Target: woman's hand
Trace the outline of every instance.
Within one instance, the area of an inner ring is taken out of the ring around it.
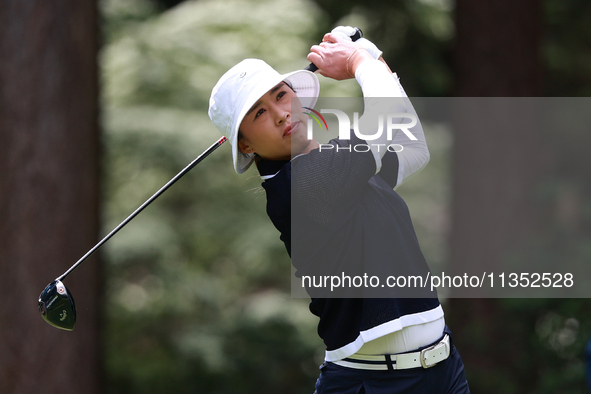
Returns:
[[[353,78],[357,67],[365,60],[373,58],[365,49],[351,41],[345,40],[336,35],[328,32],[324,37],[322,44],[312,46],[311,51],[307,57],[308,60],[315,64],[318,68],[318,72],[323,76],[337,80],[341,80]]]

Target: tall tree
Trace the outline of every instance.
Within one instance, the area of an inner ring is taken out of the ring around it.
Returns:
[[[498,265],[537,225],[538,211],[532,202],[535,185],[540,179],[540,136],[528,114],[521,114],[522,132],[515,134],[513,127],[507,127],[506,117],[490,111],[510,109],[510,104],[497,99],[498,108],[472,106],[478,99],[464,99],[461,110],[473,112],[481,110],[479,127],[467,122],[458,122],[454,128],[452,229],[450,259],[459,272],[479,268],[481,273]],[[542,20],[540,0],[456,0],[455,95],[462,97],[509,97],[538,96],[542,90],[540,45]],[[527,384],[536,378],[531,360],[525,363],[532,327],[518,331],[515,324],[517,317],[505,314],[500,299],[451,299],[449,319],[467,369],[468,379],[473,378],[473,391],[483,393],[514,392],[528,392]]]
[[[74,332],[61,331],[46,324],[37,311],[36,302],[38,295],[48,283],[67,268],[95,243],[98,235],[99,168],[98,91],[97,62],[98,34],[96,1],[65,0],[57,2],[38,0],[5,0],[0,3],[0,264],[3,311],[0,326],[0,392],[21,394],[45,392],[76,393],[98,393],[100,389],[99,297],[100,269],[97,261],[88,261],[85,267],[78,270],[67,284],[76,297],[79,322]]]

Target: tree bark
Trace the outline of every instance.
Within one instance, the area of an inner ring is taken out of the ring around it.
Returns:
[[[543,67],[540,48],[541,44],[543,21],[541,4],[539,0],[502,0],[498,1],[490,0],[475,1],[465,0],[457,0],[455,12],[456,28],[456,38],[454,55],[455,96],[464,97],[531,97],[540,96],[542,89],[542,73]]]
[[[0,326],[0,393],[100,393],[100,267],[96,258],[92,258],[67,279],[66,284],[75,297],[79,323],[73,332],[59,330],[45,323],[37,310],[37,298],[44,287],[68,268],[97,241],[99,226],[99,155],[97,50],[98,46],[97,6],[95,1],[3,0],[0,5],[0,281],[3,299]]]
[[[488,108],[479,114],[479,128],[469,122],[458,122],[454,127],[452,228],[450,258],[456,272],[478,270],[481,274],[491,267],[498,267],[502,260],[535,230],[540,216],[534,201],[533,192],[541,176],[540,137],[531,113],[526,111],[521,118],[521,133],[514,134],[515,127],[505,127],[507,121],[502,110],[511,108],[500,101],[495,101],[501,108]],[[506,97],[539,96],[542,89],[540,49],[541,35],[541,6],[539,0],[457,0],[456,4],[455,95],[465,98],[460,109],[473,115],[484,108],[469,108],[477,100],[466,97]],[[517,392],[528,392],[527,382],[538,377],[532,367],[524,367],[522,361],[526,359],[530,332],[526,331],[517,332],[514,328],[515,319],[520,317],[506,314],[499,299],[450,299],[447,320],[454,333],[456,343],[464,360],[468,379],[473,378],[472,392],[487,393],[509,392],[508,388]]]

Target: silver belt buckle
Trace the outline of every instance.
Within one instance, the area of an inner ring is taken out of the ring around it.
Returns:
[[[443,347],[447,347],[446,339],[447,335],[447,333],[442,340],[435,344],[429,347],[422,350],[421,349],[420,356],[420,360],[421,366],[425,369],[432,367],[438,364],[438,363],[443,360],[440,360],[432,364],[427,364],[426,352],[439,349]]]

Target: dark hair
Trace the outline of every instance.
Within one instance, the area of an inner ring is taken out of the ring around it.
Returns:
[[[283,80],[285,81],[281,81],[284,82],[295,94],[296,92],[295,90],[289,81]]]

